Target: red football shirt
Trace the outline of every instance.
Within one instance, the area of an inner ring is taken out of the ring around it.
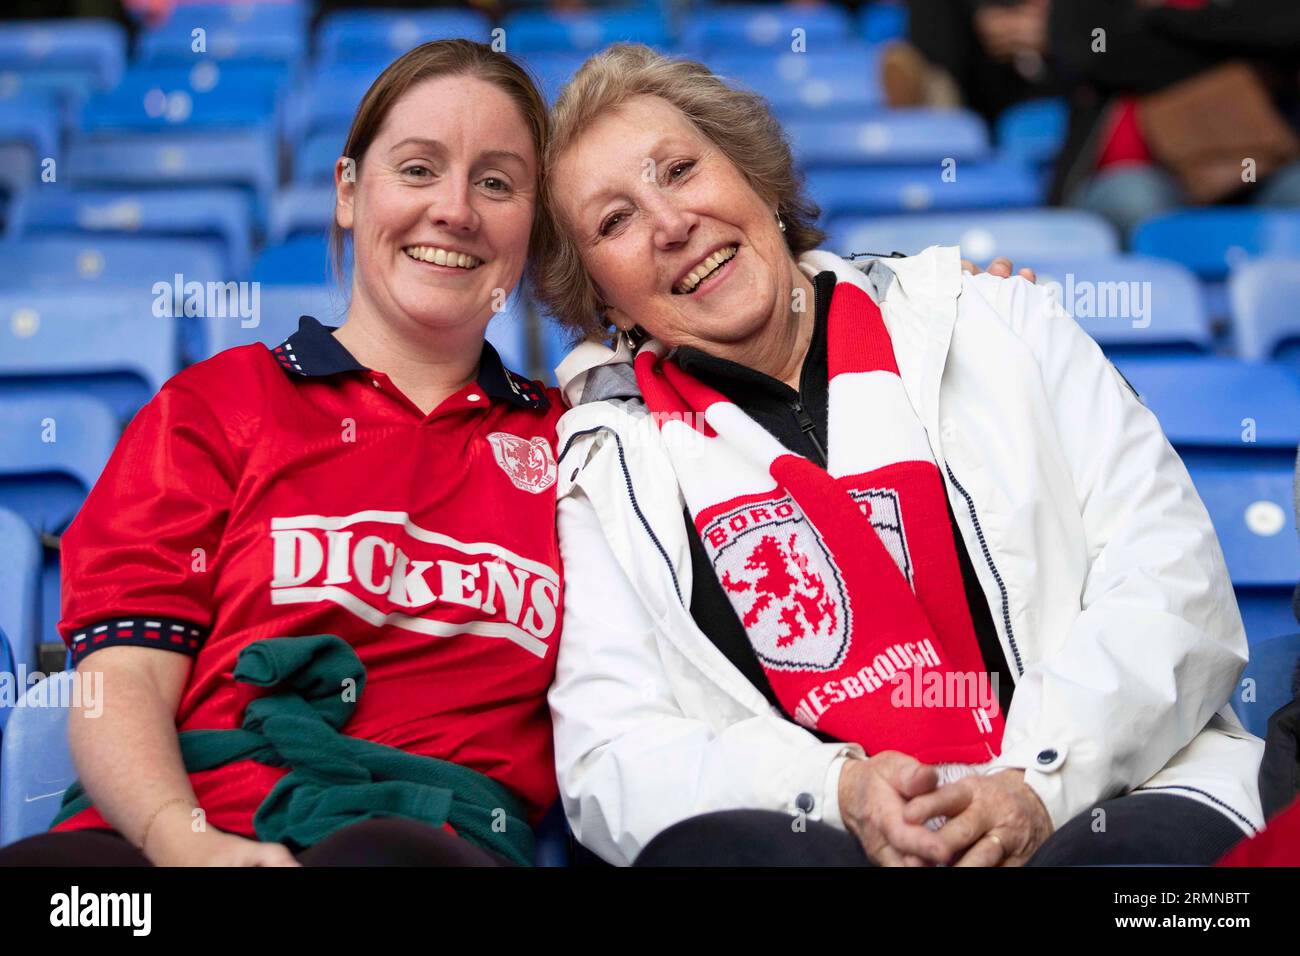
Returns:
[[[562,573],[555,527],[555,424],[563,409],[558,394],[506,371],[492,346],[485,344],[478,379],[425,416],[381,373],[364,369],[319,322],[304,316],[298,331],[274,351],[260,345],[233,348],[178,374],[138,413],[62,542],[63,634],[78,662],[102,647],[128,643],[192,655],[195,661],[175,719],[178,730],[238,728],[246,704],[262,692],[231,680],[239,650],[267,637],[334,633],[352,644],[367,669],[367,683],[345,734],[471,767],[500,782],[521,798],[534,822],[558,798],[546,692],[553,676],[560,628]],[[190,775],[209,824],[250,837],[256,808],[286,770],[247,761]],[[93,807],[60,824],[60,830],[108,826]]]

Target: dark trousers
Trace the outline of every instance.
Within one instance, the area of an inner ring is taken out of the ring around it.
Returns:
[[[414,820],[393,817],[368,820],[342,828],[311,847],[294,855],[303,866],[509,866],[509,862],[446,831]],[[0,849],[0,866],[150,866],[149,860],[116,831],[101,829],[44,833],[27,838]]]
[[[1097,817],[1094,807],[1067,821],[1043,844],[1029,862],[1031,866],[1161,865],[1210,865],[1246,835],[1224,814],[1191,798],[1167,794],[1127,795],[1098,804],[1105,817]],[[857,838],[826,823],[804,821],[802,833],[794,827],[793,817],[775,811],[739,810],[705,814],[678,823],[653,838],[635,861],[635,866],[871,866]],[[1104,829],[1096,829],[1096,821],[1104,821]]]

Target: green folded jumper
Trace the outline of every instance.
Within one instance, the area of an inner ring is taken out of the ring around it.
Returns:
[[[518,800],[504,787],[481,773],[444,760],[417,755],[340,733],[364,691],[366,671],[351,645],[335,635],[262,639],[241,650],[233,675],[236,681],[271,690],[248,704],[241,729],[184,731],[178,735],[186,771],[193,773],[248,759],[271,766],[292,768],[266,796],[253,817],[258,840],[283,844],[296,853],[347,825],[378,817],[405,817],[439,827],[449,822],[460,837],[520,865],[532,865],[534,838]],[[52,827],[89,807],[92,803],[79,781],[68,788]]]

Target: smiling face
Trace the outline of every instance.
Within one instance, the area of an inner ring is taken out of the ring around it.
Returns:
[[[344,160],[336,171],[338,194],[336,217],[340,227],[353,230],[353,305],[392,322],[445,331],[459,329],[478,335],[518,281],[526,261],[536,198],[537,158],[526,121],[512,99],[491,83],[460,74],[426,80],[412,87],[394,104],[358,166],[355,185],[343,175]]]
[[[743,358],[751,342],[781,336],[791,321],[792,288],[803,281],[777,223],[774,202],[759,196],[732,162],[676,108],[657,96],[637,96],[596,120],[561,156],[550,176],[556,209],[564,227],[577,245],[582,262],[608,308],[607,317],[624,330],[637,324],[666,345],[691,345],[727,357]]]

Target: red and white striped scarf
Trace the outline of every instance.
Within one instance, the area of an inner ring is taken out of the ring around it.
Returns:
[[[927,763],[984,763],[999,753],[1004,725],[993,694],[991,712],[972,700],[923,698],[917,685],[900,707],[894,694],[903,680],[951,689],[971,687],[986,670],[969,611],[946,508],[945,489],[922,426],[907,397],[880,309],[862,289],[843,281],[835,287],[828,318],[829,410],[829,460],[827,470],[786,448],[739,407],[648,347],[634,361],[640,390],[659,427],[704,547],[782,706],[798,721],[874,753],[896,749]]]

